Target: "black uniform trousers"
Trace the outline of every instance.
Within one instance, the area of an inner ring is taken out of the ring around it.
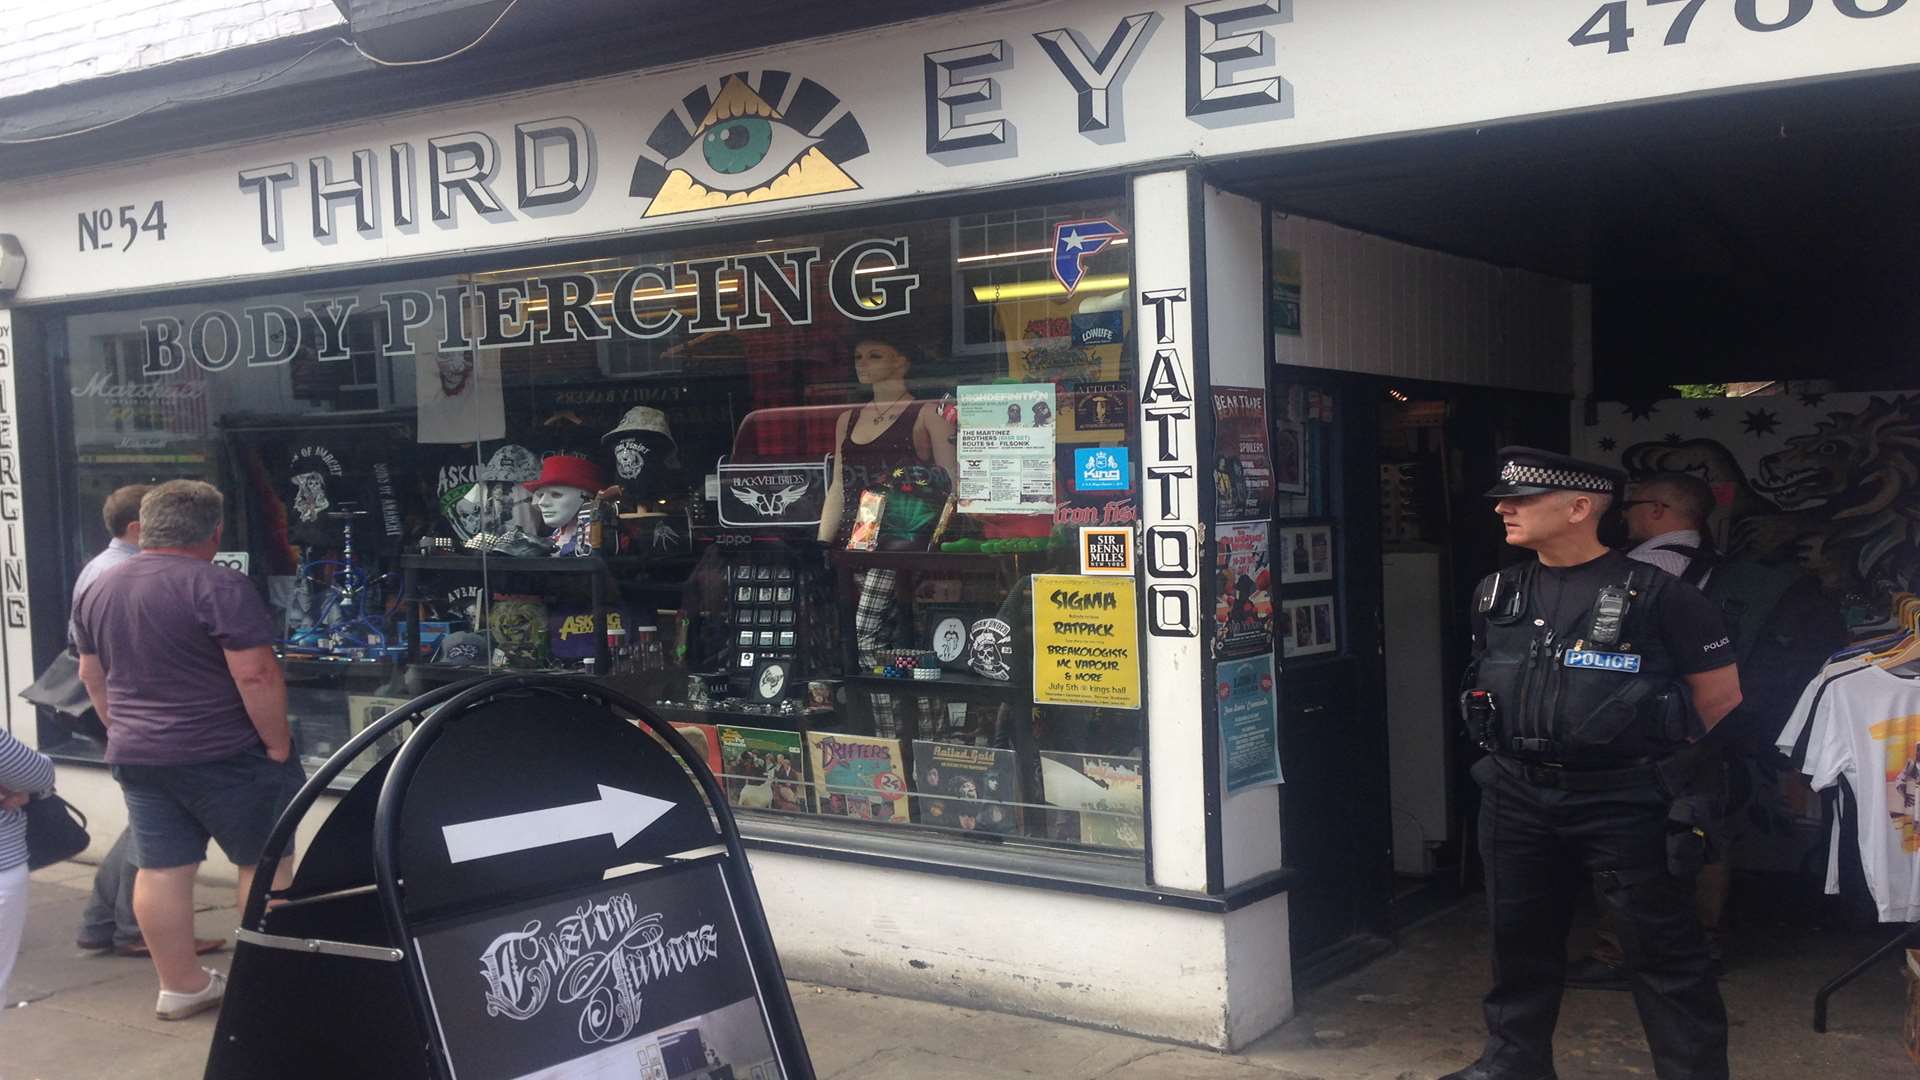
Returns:
[[[1727,1080],[1727,1017],[1691,898],[1691,884],[1667,873],[1665,828],[1670,803],[1654,782],[1604,790],[1573,790],[1555,783],[1559,771],[1488,756],[1472,770],[1483,791],[1479,828],[1491,927],[1494,985],[1483,1001],[1489,1038],[1481,1062],[1496,1075],[1528,1078],[1552,1075],[1552,1040],[1561,1001],[1572,912],[1579,892],[1594,886],[1615,920],[1635,1000],[1660,1080]]]

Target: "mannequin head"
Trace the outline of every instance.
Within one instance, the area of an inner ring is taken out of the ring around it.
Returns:
[[[531,491],[535,507],[543,523],[550,529],[558,529],[571,524],[585,502],[604,486],[598,466],[584,458],[568,455],[552,455],[542,462],[539,477],[525,486]]]
[[[558,485],[541,487],[533,496],[536,508],[544,525],[552,530],[572,522],[591,493],[581,488]]]
[[[852,353],[856,375],[860,384],[867,385],[907,379],[912,363],[910,356],[892,341],[876,338],[862,338],[854,342]]]

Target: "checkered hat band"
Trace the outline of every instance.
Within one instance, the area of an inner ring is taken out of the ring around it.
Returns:
[[[1500,478],[1504,482],[1519,485],[1608,493],[1612,491],[1614,485],[1605,477],[1576,470],[1526,465],[1508,461],[1503,467]]]

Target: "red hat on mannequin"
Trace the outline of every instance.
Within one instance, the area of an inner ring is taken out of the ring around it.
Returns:
[[[548,457],[542,463],[540,473],[536,479],[525,483],[524,487],[531,491],[551,486],[565,486],[598,493],[605,485],[601,472],[594,462],[578,456],[556,454]]]

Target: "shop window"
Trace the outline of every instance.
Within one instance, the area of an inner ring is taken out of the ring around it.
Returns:
[[[315,764],[400,700],[473,672],[542,669],[607,680],[669,717],[704,753],[746,819],[886,831],[885,836],[1072,847],[1136,858],[1144,846],[1139,656],[1086,678],[1111,694],[1035,694],[1034,576],[1077,572],[1074,524],[1131,524],[1138,483],[1123,452],[1084,486],[1075,462],[1091,451],[1134,444],[1125,205],[1052,205],[766,239],[732,239],[610,258],[543,257],[537,266],[479,266],[442,276],[74,314],[54,339],[73,400],[71,438],[80,490],[68,520],[89,522],[114,487],[188,476],[217,484],[229,497],[225,545],[276,613],[299,753]],[[1101,224],[1070,289],[1054,264],[1055,231],[1074,222]],[[99,756],[98,731],[50,729],[44,743],[70,757]]]

